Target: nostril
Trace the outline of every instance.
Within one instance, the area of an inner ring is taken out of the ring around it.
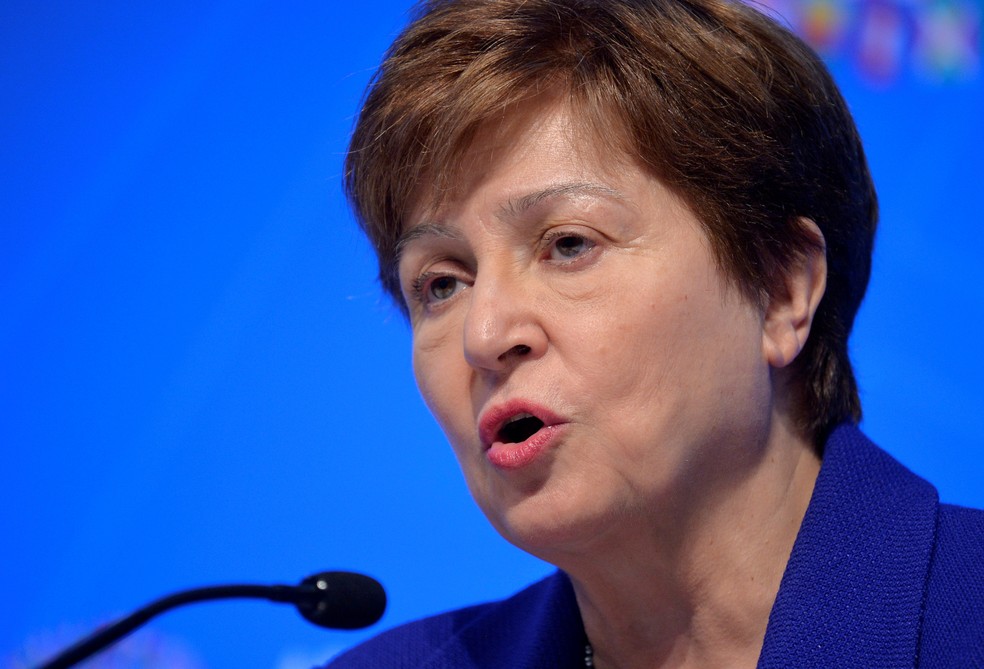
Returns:
[[[500,360],[504,360],[512,356],[521,357],[530,353],[532,349],[527,345],[523,345],[519,344],[514,346],[499,357]]]

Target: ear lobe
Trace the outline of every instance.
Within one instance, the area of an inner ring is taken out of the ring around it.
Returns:
[[[790,364],[802,350],[805,345],[811,329],[813,318],[826,288],[827,267],[824,237],[815,222],[805,217],[797,220],[806,233],[814,237],[818,243],[813,247],[808,248],[804,254],[794,259],[794,264],[785,271],[781,284],[772,296],[765,314],[763,330],[763,348],[766,360],[773,368],[782,368]]]

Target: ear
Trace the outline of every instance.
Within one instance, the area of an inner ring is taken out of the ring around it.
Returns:
[[[763,348],[766,360],[773,368],[782,368],[790,364],[805,346],[816,310],[825,291],[827,272],[825,240],[815,221],[801,217],[798,221],[806,233],[814,237],[818,243],[796,259],[793,265],[787,268],[781,283],[771,297],[765,314],[763,330]]]

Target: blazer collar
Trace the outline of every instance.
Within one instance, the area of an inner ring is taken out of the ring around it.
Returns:
[[[825,447],[823,461],[811,501],[796,540],[771,613],[758,669],[864,667],[869,669],[915,667],[923,600],[935,538],[938,504],[937,491],[872,443],[852,425],[841,425],[831,435]]]

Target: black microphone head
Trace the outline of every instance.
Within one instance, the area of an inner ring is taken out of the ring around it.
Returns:
[[[332,571],[315,574],[302,580],[300,586],[305,592],[305,596],[300,598],[296,605],[301,615],[314,624],[327,628],[352,630],[366,627],[375,623],[382,617],[386,607],[386,594],[380,583],[371,577],[359,573]]]

